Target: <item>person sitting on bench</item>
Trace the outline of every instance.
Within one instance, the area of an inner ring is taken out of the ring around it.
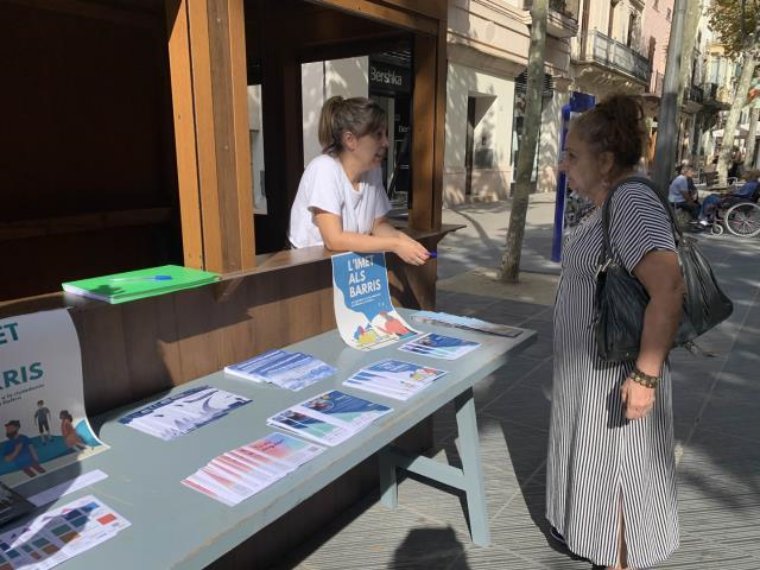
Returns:
[[[700,211],[700,206],[698,200],[698,194],[696,188],[691,180],[694,174],[693,166],[686,165],[681,168],[681,173],[674,179],[670,185],[668,193],[668,201],[677,209],[683,209],[689,212],[693,219],[697,219]]]

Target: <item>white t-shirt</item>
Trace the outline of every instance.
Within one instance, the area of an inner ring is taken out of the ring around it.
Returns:
[[[670,203],[677,204],[686,202],[683,192],[689,192],[688,181],[685,175],[679,175],[674,179],[669,188],[668,198]]]
[[[314,220],[315,208],[341,217],[343,230],[347,232],[370,234],[376,219],[385,216],[391,207],[384,189],[382,177],[382,170],[379,166],[364,174],[361,178],[358,190],[355,190],[338,160],[328,155],[322,154],[310,162],[301,178],[297,194],[291,210],[289,240],[294,248],[323,245],[323,239]]]

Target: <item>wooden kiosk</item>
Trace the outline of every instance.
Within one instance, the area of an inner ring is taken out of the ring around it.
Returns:
[[[432,250],[449,229],[441,226],[446,60],[446,2],[433,0],[10,0],[0,3],[0,45],[5,56],[2,191],[0,234],[8,270],[0,281],[0,317],[59,307],[69,307],[80,337],[88,412],[93,415],[150,396],[272,347],[288,345],[334,327],[329,254],[321,249],[283,250],[290,208],[303,168],[301,63],[351,57],[407,45],[413,54],[411,197],[406,229]],[[66,297],[59,290],[63,281],[172,262],[224,274],[221,283],[117,306]],[[359,468],[311,499],[292,517],[285,517],[219,562],[233,566],[255,555],[259,563],[324,525],[316,510],[333,517],[368,489],[375,479],[374,465]],[[268,209],[266,216],[254,215],[247,109],[247,85],[259,81],[265,110],[261,118],[266,137],[264,164]],[[406,267],[389,254],[393,295],[402,306],[432,308],[435,304],[435,259],[420,268]],[[411,446],[424,447],[430,442],[424,425],[409,436]]]

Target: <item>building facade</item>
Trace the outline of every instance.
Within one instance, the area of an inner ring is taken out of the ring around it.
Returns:
[[[445,154],[444,159],[444,203],[450,205],[473,200],[495,200],[507,197],[515,176],[514,169],[521,136],[524,105],[525,76],[530,42],[531,1],[449,0],[448,33],[448,65]],[[561,106],[567,102],[570,79],[570,40],[577,32],[577,2],[551,1],[548,18],[545,63],[546,76],[541,130],[534,175],[538,192],[553,190],[556,182]]]

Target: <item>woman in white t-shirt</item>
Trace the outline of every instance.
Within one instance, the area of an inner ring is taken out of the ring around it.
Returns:
[[[324,152],[310,162],[302,176],[296,197],[291,210],[289,241],[294,248],[322,245],[332,251],[352,251],[362,253],[392,251],[407,263],[418,265],[425,263],[430,255],[425,247],[391,225],[385,217],[390,207],[383,185],[381,163],[388,149],[385,113],[375,102],[363,97],[344,99],[339,96],[328,99],[322,108],[318,135]]]

